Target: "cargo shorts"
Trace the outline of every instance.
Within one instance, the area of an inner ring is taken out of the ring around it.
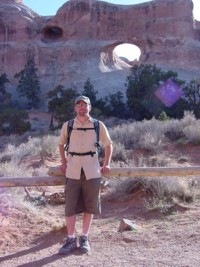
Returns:
[[[99,178],[95,178],[87,180],[86,179],[83,169],[81,171],[80,179],[78,180],[68,178],[66,179],[65,190],[65,215],[69,217],[70,216],[84,212],[91,214],[97,214],[101,213],[100,189],[101,187],[101,177]]]

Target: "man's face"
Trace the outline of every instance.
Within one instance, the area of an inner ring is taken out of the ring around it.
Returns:
[[[75,110],[78,116],[82,116],[89,115],[90,109],[91,111],[91,106],[86,103],[82,100],[81,100],[77,102],[75,106]]]

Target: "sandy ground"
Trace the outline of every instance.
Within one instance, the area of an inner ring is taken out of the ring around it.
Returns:
[[[102,204],[103,213],[95,218],[91,230],[90,238],[91,244],[91,253],[82,255],[78,250],[68,256],[59,256],[57,252],[62,245],[65,234],[65,227],[56,226],[64,224],[64,205],[48,205],[44,207],[38,207],[36,212],[41,212],[43,216],[39,216],[27,208],[19,208],[16,198],[18,196],[12,194],[11,189],[1,192],[0,233],[0,248],[1,252],[0,261],[0,266],[16,267],[45,266],[110,266],[114,267],[119,266],[153,266],[195,267],[199,266],[200,258],[199,248],[200,246],[200,204],[174,207],[173,211],[168,215],[162,215],[156,212],[146,211],[142,205],[142,197],[133,198],[128,201],[113,202],[103,201]],[[128,219],[134,222],[138,227],[137,231],[126,231],[120,234],[118,231],[119,224],[122,218]],[[81,215],[79,215],[77,225],[77,235],[81,230]]]

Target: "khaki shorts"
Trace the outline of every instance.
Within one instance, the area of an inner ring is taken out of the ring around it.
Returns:
[[[86,180],[84,173],[83,171],[81,174],[81,178],[82,179],[78,180],[67,178],[65,188],[65,215],[68,216],[72,216],[79,213],[84,212],[92,214],[97,214],[101,213],[100,193],[101,183],[101,178],[97,178]]]

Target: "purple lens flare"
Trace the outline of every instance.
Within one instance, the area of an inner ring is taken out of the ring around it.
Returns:
[[[177,85],[170,77],[169,79],[156,90],[155,94],[160,100],[163,103],[168,107],[170,107],[176,103],[180,98],[183,94],[182,88]]]

